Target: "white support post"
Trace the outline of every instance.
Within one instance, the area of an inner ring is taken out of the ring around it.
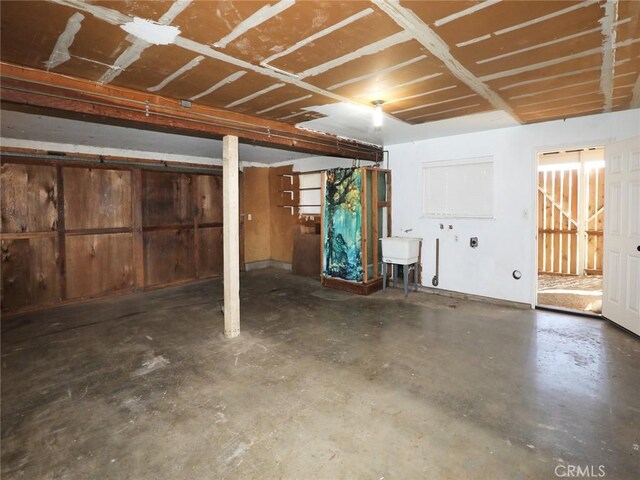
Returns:
[[[228,135],[223,138],[223,218],[224,292],[224,333],[227,338],[237,337],[240,333],[239,267],[239,195],[238,172],[238,137]]]

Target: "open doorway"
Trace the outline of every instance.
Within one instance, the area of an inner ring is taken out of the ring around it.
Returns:
[[[564,151],[543,153],[538,156],[538,285],[537,302],[539,306],[552,307],[601,315],[602,303],[602,273],[604,210],[604,147],[591,147]]]

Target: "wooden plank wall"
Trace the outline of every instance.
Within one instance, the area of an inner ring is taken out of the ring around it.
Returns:
[[[244,193],[246,211],[245,220],[245,232],[246,237],[245,252],[247,263],[271,260],[270,235],[271,212],[270,203],[269,180],[270,168],[254,167],[245,167],[244,172],[245,194]],[[251,213],[251,220],[247,217]]]
[[[585,218],[584,233],[586,240],[583,252],[578,252],[579,219],[579,190],[580,180],[579,169],[548,171],[539,171],[538,184],[538,268],[539,272],[578,275],[585,273],[579,271],[579,256],[584,255],[584,271],[588,274],[602,274],[604,207],[604,167],[599,168],[589,168],[585,170],[583,199],[585,203]]]
[[[587,238],[586,247],[587,251],[586,256],[585,269],[588,274],[602,274],[603,239],[604,217],[604,167],[599,168],[590,168],[586,170],[586,188],[585,197],[588,198],[588,210],[586,216],[586,226],[585,226]]]
[[[579,169],[546,171],[539,172],[538,187],[538,267],[539,272],[567,274],[578,274],[578,217]]]
[[[117,294],[215,276],[222,274],[222,176],[213,175],[155,171],[126,166],[82,166],[67,163],[3,157],[1,168],[1,189],[2,312],[27,310],[102,296]]]
[[[58,222],[58,185],[56,168],[52,166],[23,164],[1,164],[1,221],[2,289],[1,293],[3,310],[15,310],[30,305],[51,305],[60,299],[60,279],[57,254],[59,239],[57,234]]]

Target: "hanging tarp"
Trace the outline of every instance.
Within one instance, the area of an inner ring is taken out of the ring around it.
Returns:
[[[361,195],[362,181],[360,169],[352,168],[347,169],[337,168],[327,171],[326,178],[324,205],[324,242],[323,275],[330,277],[335,277],[353,281],[361,282],[363,278],[361,241],[362,243]]]

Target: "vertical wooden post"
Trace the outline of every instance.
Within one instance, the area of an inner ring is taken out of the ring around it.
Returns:
[[[326,233],[325,228],[325,208],[326,188],[326,184],[327,172],[323,171],[321,174],[321,223],[320,229],[321,233],[320,240],[320,277],[322,281],[324,274],[325,267],[324,260],[324,253],[325,237]]]
[[[239,194],[238,171],[238,137],[229,135],[223,137],[223,219],[224,283],[224,333],[227,338],[233,338],[238,336],[240,332],[239,268]]]
[[[379,208],[378,201],[378,172],[376,169],[372,169],[372,183],[371,187],[372,193],[372,202],[371,206],[372,210],[372,224],[373,232],[371,241],[374,243],[372,243],[373,271],[373,278],[375,279],[379,278],[379,233],[378,222],[379,224],[378,215]]]
[[[368,241],[367,204],[367,169],[362,168],[360,169],[361,175],[361,226],[362,230],[361,247],[362,255],[363,277],[363,283],[368,283]]]

